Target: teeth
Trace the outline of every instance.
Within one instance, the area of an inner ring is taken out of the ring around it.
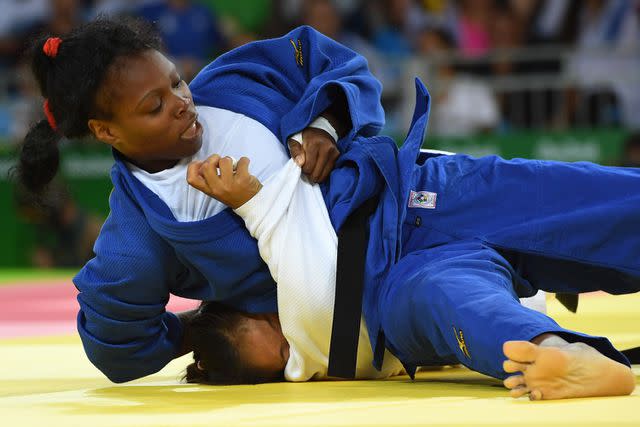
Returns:
[[[197,128],[195,120],[192,125],[181,135],[181,137],[186,138],[191,138],[195,136],[197,131]]]

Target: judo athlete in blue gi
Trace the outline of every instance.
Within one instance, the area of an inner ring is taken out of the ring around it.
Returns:
[[[23,186],[39,192],[57,171],[60,155],[58,143],[63,136],[73,138],[91,136],[112,146],[115,162],[111,172],[110,213],[94,246],[95,255],[73,279],[79,293],[78,329],[88,359],[114,382],[126,382],[158,371],[174,358],[190,350],[188,331],[184,326],[188,314],[177,315],[164,310],[170,294],[198,300],[222,302],[247,312],[259,314],[276,311],[275,285],[259,255],[255,240],[249,235],[240,219],[218,202],[213,206],[192,193],[183,198],[188,211],[194,199],[203,203],[204,216],[179,221],[179,210],[174,210],[140,180],[146,178],[148,184],[182,168],[183,173],[169,176],[178,184],[168,188],[187,189],[185,162],[202,154],[202,147],[224,143],[230,154],[238,147],[260,155],[252,164],[262,166],[254,173],[266,175],[288,159],[287,136],[305,130],[306,145],[292,153],[312,180],[322,180],[329,174],[342,146],[356,135],[373,135],[383,126],[383,112],[379,102],[382,85],[370,75],[365,58],[305,26],[280,38],[256,42],[227,53],[205,68],[188,88],[171,62],[158,51],[160,42],[150,25],[120,18],[116,21],[101,19],[86,24],[63,38],[45,36],[34,41],[32,69],[45,100],[45,119],[36,124],[25,137],[16,174]],[[322,114],[341,135],[348,133],[337,145],[325,132],[307,127]],[[343,112],[348,115],[344,131],[339,122]],[[227,134],[216,133],[226,124]]]
[[[422,166],[415,166],[428,115],[427,94],[421,86],[413,126],[401,151],[389,138],[374,136],[383,125],[379,83],[369,74],[365,59],[307,27],[298,28],[282,38],[251,43],[226,54],[207,66],[190,85],[194,98],[169,61],[156,50],[157,43],[147,31],[127,22],[95,21],[62,39],[44,37],[36,42],[33,69],[44,97],[46,119],[35,125],[25,139],[18,174],[24,185],[35,190],[49,182],[57,167],[59,138],[91,135],[113,147],[115,162],[111,175],[114,186],[110,199],[111,212],[95,245],[96,256],[73,279],[79,291],[78,330],[88,357],[111,381],[125,382],[157,371],[189,348],[187,321],[164,309],[170,293],[193,299],[222,302],[238,310],[256,314],[276,312],[275,286],[253,240],[238,217],[227,208],[201,220],[179,221],[175,212],[133,174],[142,170],[152,175],[175,169],[201,149],[203,131],[194,104],[241,114],[261,124],[285,147],[287,139],[333,108],[335,99],[345,98],[350,129],[336,142],[341,155],[329,180],[321,186],[333,226],[338,230],[350,213],[370,197],[379,197],[379,207],[371,218],[363,309],[375,353],[387,346],[408,368],[437,361],[459,360],[473,369],[503,378],[501,347],[506,340],[540,340],[541,334],[554,333],[549,339],[586,342],[611,359],[625,362],[607,341],[565,331],[548,319],[531,316],[507,324],[512,314],[522,315],[515,296],[529,294],[537,287],[550,290],[569,287],[578,291],[611,285],[611,292],[637,291],[637,245],[632,238],[624,245],[619,236],[634,230],[637,174],[631,170],[580,166],[455,157],[429,160]],[[331,151],[324,151],[311,170],[320,179],[333,167]],[[519,347],[507,371],[521,371],[534,359]],[[600,199],[584,190],[593,180],[607,190]],[[581,282],[564,280],[563,271],[575,273],[581,268],[590,269],[590,274],[580,273]],[[307,160],[314,158],[310,145],[303,148]],[[617,281],[605,283],[594,279],[614,277]],[[559,191],[575,185],[569,195]],[[551,235],[557,229],[568,234]]]
[[[626,357],[616,350],[606,338],[590,336],[562,328],[548,316],[520,305],[518,297],[531,296],[538,290],[575,293],[602,290],[615,294],[640,291],[638,251],[639,242],[628,232],[638,227],[640,169],[610,168],[588,163],[567,163],[526,160],[506,160],[493,156],[477,159],[462,155],[420,158],[419,151],[428,117],[428,92],[418,80],[416,113],[407,140],[398,152],[392,140],[381,137],[355,140],[343,153],[329,179],[321,188],[333,227],[338,230],[343,220],[343,203],[362,196],[380,195],[380,202],[369,223],[369,241],[365,279],[364,314],[375,356],[387,347],[412,376],[418,366],[461,363],[474,370],[502,379],[514,398],[529,393],[533,400],[628,394],[636,385]],[[246,172],[225,176],[218,155],[208,161],[191,164],[189,183],[234,208],[240,207],[260,190]],[[280,328],[265,332],[273,337],[273,346],[248,342],[237,343],[245,363],[252,363],[255,353],[275,354],[282,341]],[[223,371],[229,366],[221,365],[214,368]],[[372,361],[380,367],[379,356]]]

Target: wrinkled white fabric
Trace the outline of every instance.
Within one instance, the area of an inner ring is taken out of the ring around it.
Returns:
[[[279,316],[283,332],[290,346],[290,357],[285,369],[285,378],[290,381],[305,381],[311,379],[322,379],[327,377],[328,360],[335,294],[335,284],[337,253],[337,237],[330,220],[319,186],[310,183],[302,176],[300,167],[290,160],[283,168],[264,182],[261,191],[241,207],[234,211],[243,218],[251,235],[257,239],[261,256],[268,266],[278,288],[277,292]],[[378,372],[372,365],[373,356],[364,319],[361,320],[356,374],[357,378],[383,378],[404,372],[401,363],[389,353],[385,353],[383,369]]]
[[[174,167],[155,173],[149,173],[128,162],[128,166],[134,176],[166,203],[178,222],[186,222],[203,220],[213,216],[227,208],[224,204],[189,185],[185,185],[188,165],[191,161],[207,159],[211,154],[218,154],[223,157],[228,156],[239,159],[243,156],[250,157],[249,172],[259,179],[264,180],[280,169],[288,161],[288,156],[283,146],[272,132],[259,122],[247,116],[219,108],[198,106],[199,121],[203,128],[202,145],[198,152],[179,161]]]

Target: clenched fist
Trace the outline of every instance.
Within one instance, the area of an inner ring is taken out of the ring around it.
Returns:
[[[194,161],[189,164],[187,174],[187,181],[191,186],[216,199],[233,209],[240,207],[260,191],[262,185],[258,179],[249,173],[248,168],[250,161],[247,157],[240,158],[234,170],[232,157],[223,157],[215,154],[202,161]]]
[[[289,137],[288,145],[291,156],[302,169],[302,172],[306,174],[312,183],[322,182],[327,178],[333,169],[336,161],[340,154],[335,142],[331,136],[325,131],[315,128],[307,127],[302,133],[304,143],[302,145]]]

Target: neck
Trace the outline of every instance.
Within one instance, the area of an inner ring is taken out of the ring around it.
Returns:
[[[149,173],[156,173],[174,167],[180,160],[156,160],[142,161],[134,159],[129,158],[121,153],[120,153],[123,158],[130,163],[145,171]]]

